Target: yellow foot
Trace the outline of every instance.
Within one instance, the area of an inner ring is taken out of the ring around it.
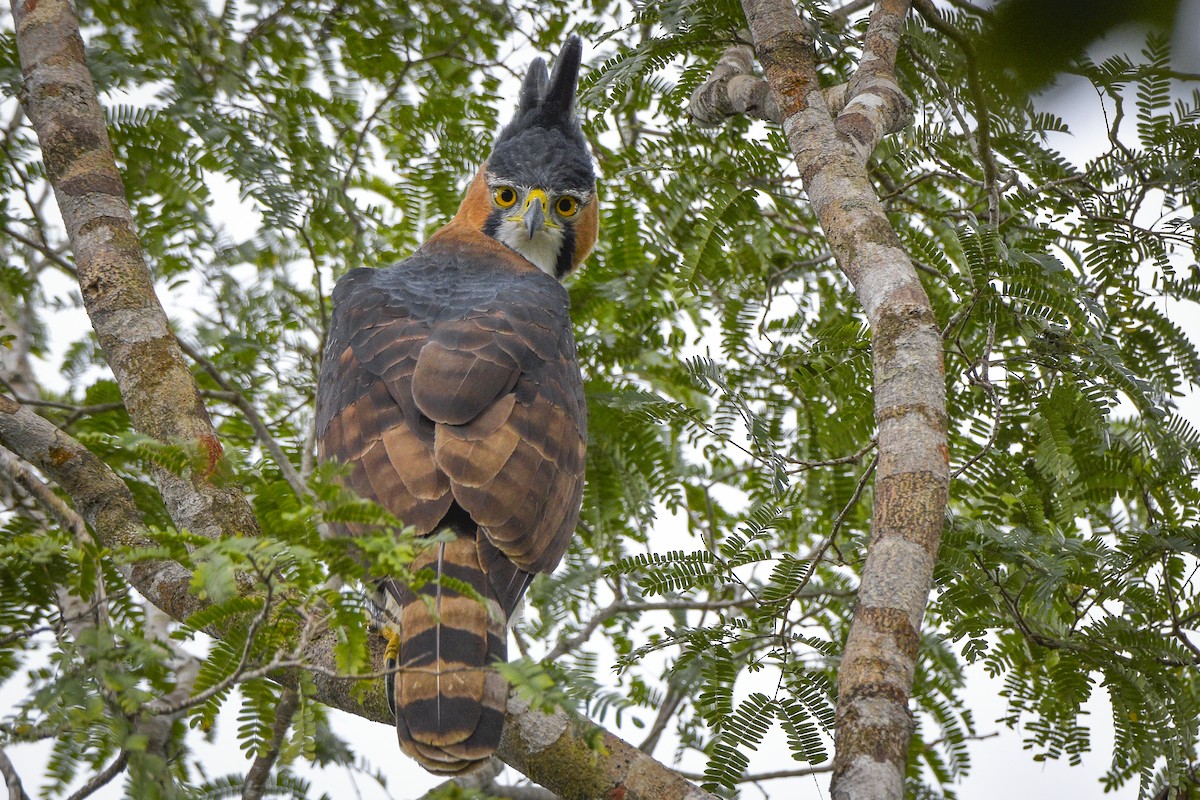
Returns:
[[[382,632],[388,641],[388,644],[385,650],[385,660],[391,669],[398,660],[400,648],[400,638],[398,634],[389,629],[385,628]]]
[[[397,711],[395,693],[396,669],[398,662],[400,647],[400,635],[389,628],[384,628],[382,632],[389,642],[385,650],[385,691],[389,709],[395,718]]]

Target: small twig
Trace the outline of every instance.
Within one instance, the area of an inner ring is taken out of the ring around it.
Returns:
[[[797,459],[786,459],[795,467],[788,470],[788,474],[794,474],[816,468],[830,466],[859,463],[864,456],[878,445],[878,436],[873,436],[865,446],[850,455],[821,460],[806,461]]]
[[[75,267],[61,255],[48,246],[41,243],[18,232],[8,225],[0,227],[0,231],[34,250],[38,252],[61,269],[73,277],[77,276]]]
[[[768,780],[807,776],[817,774],[827,773],[833,771],[833,765],[832,761],[828,763],[804,768],[749,774],[745,774],[738,778],[737,783],[750,783]],[[683,777],[693,780],[701,780],[705,778],[704,774],[684,772],[679,772]]]
[[[984,734],[974,734],[954,738],[952,741],[950,737],[941,737],[924,744],[926,748],[932,748],[947,742],[956,743],[966,741],[980,741],[1000,736],[998,730],[993,732]]]
[[[545,656],[544,660],[552,662],[559,658],[588,640],[598,627],[619,613],[623,602],[619,598],[596,613],[583,628],[572,637],[562,640]]]
[[[284,687],[275,710],[275,717],[272,727],[272,739],[267,752],[257,755],[247,773],[243,786],[242,800],[260,800],[264,795],[264,788],[282,748],[283,742],[299,703],[299,694],[297,690]]]
[[[98,593],[87,606],[82,608],[75,614],[59,617],[56,625],[65,625],[69,627],[76,623],[80,623],[88,619],[95,620],[99,605],[107,603],[109,598],[102,594]],[[43,634],[49,633],[53,634],[57,632],[57,626],[43,625],[38,627],[12,632],[0,638],[0,647],[6,647],[11,644]],[[126,597],[129,593],[128,587],[117,593],[116,597]]]
[[[852,0],[831,11],[829,15],[831,19],[838,20],[845,20],[850,16],[872,5],[876,0]]]
[[[82,800],[106,785],[110,782],[126,768],[128,760],[128,754],[123,750],[118,757],[107,767],[101,772],[92,777],[86,784],[73,794],[69,796],[68,800]]]
[[[262,609],[250,624],[237,666],[233,672],[221,681],[193,696],[171,703],[151,703],[145,712],[152,715],[173,715],[201,704],[224,691],[237,682],[265,676],[279,667],[278,659],[274,659],[264,668],[249,674],[246,670],[257,632],[269,617],[272,608],[273,588],[269,579],[266,583],[266,595]]]
[[[878,461],[878,453],[871,459],[859,480],[851,497],[834,520],[829,534],[809,557],[810,562],[804,576],[796,587],[783,602],[784,606],[790,605],[795,599],[799,597],[814,575],[818,564],[832,545],[846,518],[861,497],[870,478],[873,474]]]
[[[995,322],[993,319],[989,324],[986,342],[977,365],[971,367],[971,382],[981,386],[993,404],[993,424],[988,438],[979,451],[956,470],[951,473],[951,481],[957,478],[990,452],[999,434],[1002,416],[1002,405],[999,395],[988,374],[991,351],[994,345],[996,329]]]
[[[205,370],[227,393],[223,398],[235,405],[243,414],[250,423],[259,441],[268,451],[279,467],[285,479],[298,498],[305,498],[308,494],[307,486],[278,443],[253,405],[216,367],[195,348],[180,338],[179,344],[182,351]]]
[[[11,394],[15,400],[23,405],[50,408],[72,412],[75,416],[97,414],[125,408],[124,404],[119,402],[88,405],[79,405],[63,402],[24,397],[19,395],[15,392],[11,392],[12,387],[8,386]]]
[[[994,226],[1000,223],[998,180],[999,171],[991,145],[991,133],[990,108],[974,48],[968,37],[945,18],[930,0],[913,0],[913,5],[930,26],[954,42],[963,53],[967,68],[968,87],[975,106],[975,117],[977,122],[978,154],[983,164],[989,208],[989,222]]]
[[[663,733],[683,701],[689,695],[686,691],[678,687],[672,682],[669,686],[667,692],[654,721],[639,748],[643,752],[652,755]],[[674,679],[674,671],[670,676]]]
[[[710,601],[686,600],[648,602],[624,602],[619,599],[598,611],[578,633],[571,637],[561,640],[542,660],[553,661],[587,641],[599,626],[621,613],[634,613],[648,611],[675,610],[713,610],[748,606],[756,604],[752,597],[738,600],[716,600]]]

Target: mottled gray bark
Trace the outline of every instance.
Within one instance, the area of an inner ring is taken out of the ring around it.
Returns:
[[[831,792],[835,800],[899,800],[904,795],[904,769],[913,727],[908,702],[913,683],[921,622],[927,601],[948,495],[949,475],[942,342],[930,302],[868,178],[865,164],[882,137],[906,126],[912,108],[896,83],[893,67],[909,0],[878,0],[872,13],[858,70],[846,87],[842,108],[832,107],[818,82],[813,41],[789,0],[742,0],[755,46],[810,201],[840,268],[852,282],[872,328],[875,403],[879,445],[872,538],[862,577],[854,620],[839,668],[836,745]],[[717,68],[712,92],[751,91],[750,66],[745,58],[729,57]],[[738,104],[729,98],[706,103],[721,112]]]
[[[12,7],[24,83],[22,100],[40,142],[47,176],[54,190],[72,248],[83,301],[136,429],[161,441],[179,443],[197,450],[197,467],[184,476],[157,469],[156,480],[168,510],[177,526],[209,537],[258,531],[246,499],[235,489],[213,485],[209,480],[222,454],[221,446],[155,291],[143,255],[85,57],[77,19],[69,0],[13,0]]]

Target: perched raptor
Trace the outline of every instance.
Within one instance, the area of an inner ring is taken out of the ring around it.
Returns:
[[[349,464],[346,484],[361,496],[378,502],[421,536],[438,536],[417,556],[412,569],[438,577],[417,590],[380,575],[400,631],[388,651],[397,671],[387,684],[402,749],[432,773],[460,773],[487,759],[499,744],[507,697],[507,682],[488,665],[506,660],[508,622],[535,573],[553,570],[565,552],[579,516],[584,478],[586,411],[562,278],[581,264],[596,243],[598,215],[591,155],[573,108],[582,47],[575,36],[563,47],[550,76],[541,58],[530,65],[514,118],[499,134],[491,154],[471,184],[455,217],[410,257],[389,269],[354,269],[341,278],[334,289],[332,322],[318,384],[317,427],[320,457]],[[468,583],[486,604],[441,584]]]

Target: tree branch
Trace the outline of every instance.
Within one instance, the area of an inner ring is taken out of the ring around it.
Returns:
[[[813,41],[788,0],[742,0],[755,48],[781,113],[783,127],[814,210],[840,268],[852,282],[872,328],[878,450],[872,540],[860,583],[859,600],[839,671],[836,744],[831,793],[834,800],[856,797],[901,798],[912,722],[907,706],[914,675],[921,622],[930,589],[948,494],[948,453],[942,340],[930,302],[868,178],[865,163],[882,136],[908,118],[909,106],[895,83],[894,60],[908,0],[878,0],[864,42],[864,58],[852,80],[847,107],[834,119],[819,85]]]
[[[95,532],[104,546],[111,548],[152,548],[158,544],[146,535],[142,517],[127,486],[109,467],[77,441],[56,428],[53,424],[7,397],[0,395],[0,443],[50,477],[71,496],[75,509]],[[187,591],[192,574],[176,562],[164,560],[145,560],[121,567],[125,577],[153,603],[177,619],[185,619],[200,607],[201,602]]]
[[[140,245],[84,53],[76,15],[69,0],[11,0],[16,40],[24,77],[22,100],[42,147],[43,159],[71,242],[84,303],[135,427],[162,442],[181,441],[198,447],[208,466],[198,474],[183,477],[159,468],[154,474],[172,519],[181,527],[214,539],[223,534],[254,533],[258,527],[246,499],[232,487],[216,487],[207,480],[222,455],[221,446],[153,286]]]
[[[623,787],[625,799],[698,800],[711,797],[673,771],[617,737],[561,710],[549,716],[533,710],[516,692],[510,697],[500,758],[529,777],[567,800],[589,800]],[[6,397],[0,396],[0,442],[50,476],[71,495],[77,508],[105,547],[146,547],[154,544],[146,535],[131,495],[119,477],[83,446],[45,420]],[[383,674],[385,644],[382,637],[370,637],[373,686],[370,692],[355,691],[360,679],[344,677],[336,667],[337,632],[324,625],[294,658],[244,673],[242,677],[271,677],[287,687],[296,688],[301,669],[312,674],[316,701],[383,724],[394,725],[378,676]],[[191,572],[175,561],[140,561],[125,568],[128,580],[153,604],[181,621],[208,604],[189,592]],[[170,714],[183,699],[172,697],[157,710]]]
[[[709,78],[694,91],[689,101],[689,113],[697,124],[708,126],[722,125],[729,117],[744,115],[779,124],[783,119],[766,80],[753,74],[754,50],[747,44],[736,44],[725,50]],[[840,84],[823,90],[828,107],[835,113],[844,106],[848,84]]]
[[[886,135],[900,131],[910,123],[913,109],[912,104],[900,89],[895,76],[895,64],[904,21],[909,9],[910,0],[879,0],[871,14],[864,42],[864,51],[857,70],[849,84],[845,106],[838,115],[835,126],[839,133],[853,145],[864,163]]]
[[[693,92],[689,104],[689,113],[696,122],[703,125],[721,125],[730,117],[743,115],[778,123],[780,119],[779,109],[770,94],[770,89],[766,81],[753,74],[753,49],[746,45],[738,44],[725,50],[709,78]]]
[[[256,756],[246,776],[242,793],[242,800],[261,800],[264,794],[264,788],[282,748],[282,744],[299,703],[299,692],[293,689],[284,689],[275,711],[275,718],[272,728],[272,738],[267,751]]]
[[[21,779],[14,766],[4,750],[0,747],[0,772],[4,777],[9,793],[9,800],[30,800],[23,787]]]
[[[254,430],[259,442],[274,458],[283,476],[298,498],[305,498],[309,493],[307,487],[297,471],[252,404],[216,367],[195,348],[180,339],[179,344],[183,352],[203,369],[225,392],[229,402],[233,403],[243,414]]]
[[[91,795],[109,783],[126,768],[128,761],[128,754],[123,750],[115,760],[102,771],[95,775],[78,790],[68,797],[68,800],[83,800]]]
[[[44,244],[22,234],[9,225],[1,225],[0,230],[6,235],[36,251],[48,260],[53,262],[62,270],[73,276],[78,276],[75,268],[59,253],[48,245]]]
[[[560,709],[550,716],[533,710],[522,697],[515,692],[509,695],[509,706],[498,756],[523,774],[567,800],[592,800],[596,798],[622,798],[626,800],[717,800],[714,796],[695,786],[676,771],[668,768],[618,737]]]

